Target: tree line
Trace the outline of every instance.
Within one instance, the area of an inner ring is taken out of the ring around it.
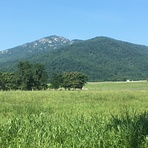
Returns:
[[[48,87],[48,75],[44,65],[38,64],[32,64],[27,61],[23,62],[19,62],[18,66],[17,64],[17,69],[16,71],[12,73],[6,72],[0,72],[0,90],[46,90]],[[88,76],[84,74],[77,72],[65,72],[60,74],[54,73],[50,78],[50,88],[57,89],[61,87],[68,90],[72,88],[76,89],[77,88],[82,89],[82,88],[88,80]]]

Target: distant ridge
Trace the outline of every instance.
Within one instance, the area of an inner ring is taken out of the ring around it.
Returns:
[[[133,80],[146,79],[148,76],[148,47],[143,45],[139,45],[110,38],[106,37],[96,37],[91,39],[85,40],[80,40],[76,39],[72,41],[63,37],[54,35],[47,37],[28,43],[24,44],[8,50],[0,51],[0,71],[14,71],[18,62],[21,61],[27,60],[33,63],[41,63],[45,65],[48,70],[49,76],[53,73],[58,72],[58,73],[66,71],[77,71],[85,73],[89,75],[89,80],[92,81],[120,80],[132,79]]]

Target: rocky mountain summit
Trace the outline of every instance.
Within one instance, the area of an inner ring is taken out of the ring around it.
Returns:
[[[59,48],[69,45],[73,43],[73,41],[70,41],[70,40],[60,36],[56,36],[54,35],[52,36],[51,36],[43,38],[40,39],[32,42],[21,45],[14,48],[9,49],[1,51],[0,50],[0,55],[7,55],[7,54],[9,55],[14,53],[23,54],[21,53],[25,54],[36,53],[40,53],[45,51]]]

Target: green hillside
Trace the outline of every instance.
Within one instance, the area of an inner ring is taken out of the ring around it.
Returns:
[[[79,71],[85,73],[89,75],[90,80],[94,81],[111,80],[135,79],[143,79],[147,78],[148,70],[148,47],[144,46],[137,45],[116,40],[104,37],[99,37],[92,39],[68,46],[64,48],[52,51],[53,52],[47,52],[44,54],[33,59],[32,60],[33,62],[37,61],[42,63],[46,65],[49,73],[55,72],[68,71]]]
[[[45,65],[48,71],[49,76],[54,72],[58,73],[66,71],[77,71],[85,73],[89,75],[89,80],[92,81],[120,80],[130,79],[133,80],[146,79],[148,76],[148,46],[138,45],[109,38],[105,37],[98,37],[84,41],[76,40],[67,42],[66,46],[58,46],[50,51],[47,46],[45,51],[44,49],[38,54],[35,52],[24,57],[14,58],[5,59],[5,61],[0,60],[0,64],[1,70],[13,70],[18,61],[23,60],[28,60],[34,63],[41,63]]]

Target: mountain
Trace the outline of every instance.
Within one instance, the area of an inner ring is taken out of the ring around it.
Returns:
[[[47,51],[55,50],[55,49],[63,47],[69,45],[70,45],[75,42],[60,36],[53,35],[48,37],[47,37],[28,43],[9,49],[1,51],[0,52],[0,70],[5,71],[13,71],[19,61],[26,60],[32,59],[31,58],[39,55],[46,52]]]
[[[55,72],[73,71],[77,71],[85,73],[89,75],[90,81],[115,80],[119,80],[130,79],[134,80],[141,79],[146,79],[148,76],[148,46],[139,45],[121,41],[106,37],[98,37],[87,40],[81,41],[83,40],[73,40],[71,41],[62,37],[54,36],[49,36],[51,37],[44,38],[31,43],[25,44],[21,46],[4,51],[0,52],[0,70],[6,71],[10,71],[14,70],[18,61],[27,60],[33,63],[41,63],[45,65],[48,71],[50,77],[50,75]]]
[[[69,40],[63,37],[61,37],[53,35],[53,36],[46,37],[35,41],[33,42],[24,44],[11,49],[0,51],[0,62],[6,62],[10,60],[10,59],[13,60],[25,58],[32,56],[40,54],[50,50],[56,49],[62,47],[72,44],[72,41]]]

